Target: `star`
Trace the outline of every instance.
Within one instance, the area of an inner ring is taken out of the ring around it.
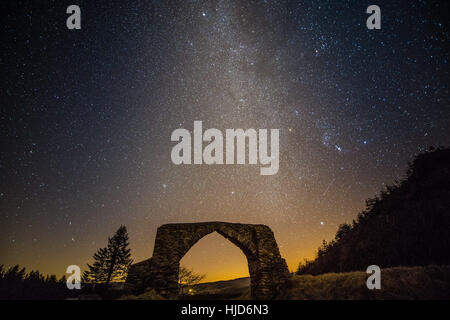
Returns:
[[[2,111],[2,136],[7,143],[0,159],[3,172],[0,197],[5,214],[0,215],[4,243],[0,243],[6,266],[24,262],[28,270],[43,269],[61,276],[74,259],[82,264],[89,263],[96,246],[101,247],[117,226],[123,224],[128,227],[133,258],[137,261],[151,257],[154,236],[159,225],[175,222],[222,221],[267,224],[273,231],[290,268],[295,268],[302,258],[312,256],[323,239],[333,239],[336,231],[331,227],[354,219],[365,206],[365,200],[402,175],[407,162],[427,146],[448,144],[449,115],[447,74],[448,66],[448,34],[443,20],[431,13],[437,8],[434,2],[421,2],[413,6],[400,1],[390,3],[391,12],[408,12],[408,16],[387,22],[381,32],[373,33],[365,27],[366,12],[351,2],[330,1],[288,6],[277,0],[259,3],[222,1],[213,4],[203,0],[174,3],[169,1],[151,2],[135,5],[96,2],[89,6],[89,15],[100,16],[108,11],[108,20],[84,19],[81,30],[70,32],[54,22],[54,13],[59,10],[50,2],[42,8],[32,2],[14,2],[3,25],[6,33],[3,80],[7,101]],[[262,177],[250,165],[216,165],[174,166],[171,160],[171,135],[176,129],[189,127],[195,121],[201,121],[210,129],[279,129],[279,172],[274,176]],[[220,238],[197,244],[207,255],[193,253],[191,265],[196,271],[210,275],[217,266],[214,248],[221,247]],[[224,253],[233,270],[242,263],[239,275],[248,275],[248,264],[232,248]],[[68,244],[66,236],[77,241],[77,250],[70,256],[60,255]],[[46,32],[30,33],[38,19]],[[48,261],[37,263],[38,257],[45,253]],[[51,49],[65,54],[48,56]],[[23,251],[17,254],[19,243]]]

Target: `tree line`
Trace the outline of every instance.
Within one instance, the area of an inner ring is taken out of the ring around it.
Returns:
[[[35,269],[27,273],[25,268],[21,268],[18,264],[7,269],[2,265],[0,265],[0,300],[13,300],[22,299],[26,300],[33,299],[64,299],[72,296],[66,286],[66,278],[64,275],[59,279],[54,275],[49,275],[45,276]]]
[[[55,300],[59,299],[76,298],[78,295],[95,293],[106,299],[116,298],[121,294],[120,290],[111,290],[112,283],[123,282],[125,281],[132,262],[127,229],[123,224],[118,229],[113,236],[108,238],[107,246],[98,249],[93,256],[93,264],[87,264],[87,269],[82,276],[82,281],[81,290],[69,290],[67,287],[67,279],[65,275],[58,279],[55,275],[49,275],[45,276],[35,269],[27,273],[25,268],[22,268],[18,265],[5,269],[4,265],[0,265],[0,300],[7,300],[50,299]],[[205,276],[196,274],[195,272],[184,267],[180,267],[179,283],[180,295],[193,294],[192,288],[202,280]]]
[[[297,274],[318,274],[332,272],[344,272],[360,270],[364,270],[370,265],[374,264],[383,268],[397,266],[420,266],[432,264],[450,265],[450,148],[440,148],[436,149],[432,148],[426,152],[420,154],[410,163],[404,179],[388,186],[373,198],[366,201],[366,207],[351,224],[343,224],[339,226],[334,239],[329,242],[324,240],[322,244],[318,249],[316,258],[311,261],[306,260],[299,264]]]

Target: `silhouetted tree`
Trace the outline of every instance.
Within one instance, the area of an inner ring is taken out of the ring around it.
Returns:
[[[126,227],[121,225],[112,238],[108,238],[108,242],[107,246],[98,250],[93,256],[94,262],[92,265],[88,264],[89,270],[85,271],[83,275],[83,281],[90,283],[103,283],[107,285],[112,281],[121,281],[125,279],[128,269],[132,262],[128,240],[128,235]]]
[[[196,274],[192,269],[190,270],[183,266],[181,266],[179,272],[179,278],[178,283],[180,291],[180,295],[184,295],[186,293],[185,289],[189,288],[193,288],[195,286],[202,280],[205,278],[206,274]]]
[[[74,293],[67,289],[66,284],[65,277],[62,277],[61,280],[57,281],[56,276],[52,275],[44,277],[39,271],[32,271],[27,274],[25,268],[21,268],[18,264],[5,271],[2,264],[0,267],[0,300],[36,299],[40,300],[45,299],[63,299],[74,294]]]
[[[106,283],[107,276],[108,270],[108,264],[109,256],[108,251],[106,247],[100,249],[93,255],[94,261],[93,265],[87,264],[89,270],[86,270],[83,274],[83,281],[89,283]]]

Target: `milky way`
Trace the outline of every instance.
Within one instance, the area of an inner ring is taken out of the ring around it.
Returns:
[[[210,221],[215,220],[270,225],[291,270],[303,257],[312,257],[323,239],[331,239],[341,223],[352,221],[364,206],[364,200],[375,195],[387,184],[403,177],[409,160],[432,145],[449,145],[448,45],[447,6],[444,2],[412,1],[378,1],[382,14],[381,30],[367,30],[366,25],[368,1],[183,1],[178,3],[141,1],[117,5],[107,1],[79,1],[82,15],[82,30],[68,30],[65,24],[67,3],[33,5],[16,0],[7,13],[2,39],[2,122],[0,247],[2,260],[6,265],[18,264],[48,273],[63,274],[67,265],[78,264],[84,267],[92,255],[121,224],[128,226],[133,257],[137,261],[151,257],[156,228],[163,223]],[[178,128],[193,129],[194,120],[202,120],[205,128],[280,129],[280,171],[274,176],[260,176],[259,166],[245,165],[174,165],[171,160],[171,133]],[[248,271],[242,253],[217,236],[212,236],[194,248],[186,263],[214,278],[238,276]]]

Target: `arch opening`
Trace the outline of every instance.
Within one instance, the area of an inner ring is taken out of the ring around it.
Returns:
[[[184,266],[194,270],[195,272],[207,275],[201,282],[210,282],[224,280],[231,280],[236,278],[249,277],[248,263],[246,255],[241,249],[217,232],[213,232],[205,236],[192,246],[188,252],[184,255],[180,261],[180,266]]]
[[[195,243],[180,260],[180,271],[178,280],[180,287],[180,295],[186,298],[194,297],[205,299],[217,298],[218,299],[228,299],[240,297],[249,290],[250,282],[250,275],[247,257],[243,251],[238,246],[216,231],[205,236]],[[195,277],[205,275],[202,279]]]

